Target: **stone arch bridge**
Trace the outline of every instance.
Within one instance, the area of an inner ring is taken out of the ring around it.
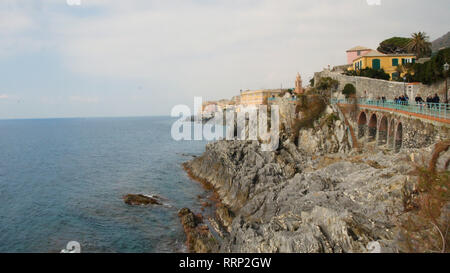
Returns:
[[[424,110],[422,113],[410,107],[399,107],[386,103],[375,103],[359,102],[356,104],[344,100],[336,102],[341,109],[352,107],[353,111],[353,115],[345,115],[347,116],[354,140],[361,145],[371,144],[398,152],[403,148],[422,148],[433,144],[440,140],[450,139],[450,112],[441,113],[437,114],[431,111],[427,114]],[[449,107],[447,105],[439,107]]]

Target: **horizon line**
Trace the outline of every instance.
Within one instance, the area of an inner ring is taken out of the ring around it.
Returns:
[[[86,117],[81,116],[77,116],[59,117],[39,117],[35,118],[31,117],[27,118],[26,117],[22,118],[0,118],[0,121],[22,120],[44,120],[65,119],[98,119],[119,118],[135,118],[156,117],[172,117],[169,115],[136,115],[134,116],[84,116]]]

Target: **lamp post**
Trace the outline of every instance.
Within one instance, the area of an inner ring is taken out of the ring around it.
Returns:
[[[447,81],[448,77],[448,73],[450,66],[448,63],[445,63],[443,66],[445,74],[445,103],[448,103],[448,85]]]
[[[406,96],[407,95],[406,92],[406,80],[407,80],[406,76],[403,77],[404,83],[404,95]]]

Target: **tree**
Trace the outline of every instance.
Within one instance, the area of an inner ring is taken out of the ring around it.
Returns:
[[[406,77],[410,77],[412,81],[420,82],[424,84],[431,84],[438,81],[445,79],[445,74],[443,70],[443,65],[446,63],[450,63],[450,47],[439,51],[436,55],[431,58],[431,60],[424,63],[423,64],[417,63],[412,66],[413,73],[409,73],[412,75]]]
[[[354,85],[349,83],[345,85],[343,90],[342,92],[346,97],[347,98],[351,97],[351,96],[356,94],[356,89]]]
[[[317,89],[323,91],[331,89],[335,89],[334,90],[338,88],[339,83],[338,81],[333,79],[330,77],[322,77],[324,78],[320,78],[317,84]]]
[[[401,76],[402,75],[404,75],[406,77],[408,76],[406,75],[411,75],[413,70],[413,64],[404,64],[396,67],[396,69],[397,75],[393,75],[393,80],[400,81],[404,82]]]
[[[425,32],[419,32],[417,33],[413,33],[411,39],[406,46],[406,47],[410,53],[411,52],[415,53],[418,58],[426,57],[431,55],[431,45],[433,45],[429,42],[429,38]]]
[[[379,47],[376,49],[380,52],[386,54],[409,53],[412,53],[407,50],[407,45],[411,40],[410,38],[396,37],[392,37],[392,38],[384,40],[384,41],[380,43]]]

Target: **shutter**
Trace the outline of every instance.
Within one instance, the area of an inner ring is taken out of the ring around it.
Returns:
[[[399,63],[397,58],[393,58],[395,59],[392,59],[392,66],[398,66]]]
[[[380,61],[379,59],[376,59],[372,60],[372,68],[376,70],[382,69],[381,68]]]

